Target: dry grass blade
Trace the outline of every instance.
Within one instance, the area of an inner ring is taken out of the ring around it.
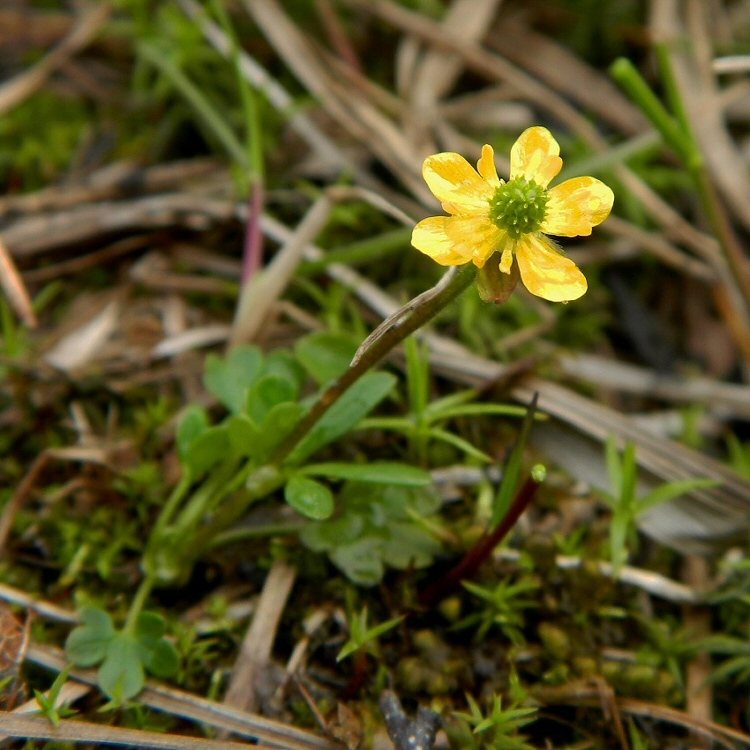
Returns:
[[[557,463],[579,478],[597,487],[609,488],[609,478],[603,458],[602,446],[609,436],[614,436],[620,446],[627,442],[633,442],[637,448],[636,459],[641,470],[639,474],[639,493],[644,493],[661,483],[700,478],[711,478],[720,482],[719,486],[700,490],[653,508],[638,519],[641,529],[650,536],[675,549],[703,554],[722,547],[730,540],[743,537],[750,526],[750,483],[725,466],[696,451],[648,432],[626,416],[550,381],[532,378],[512,390],[513,397],[528,404],[534,393],[539,393],[539,409],[553,416],[563,424],[538,425],[532,434],[535,442]]]
[[[285,750],[341,750],[341,746],[329,739],[321,737],[289,725],[246,712],[181,691],[149,682],[138,698],[139,702],[153,709],[196,722],[229,731],[240,736],[260,741],[264,744]],[[27,660],[59,673],[67,666],[67,661],[58,649],[31,643],[26,655]],[[95,670],[73,670],[70,678],[96,687],[97,677]]]
[[[437,101],[449,93],[463,70],[463,61],[454,53],[446,53],[440,50],[431,49],[427,51],[416,71],[412,89],[411,103],[419,115],[429,117],[436,105]],[[449,7],[441,24],[453,34],[469,45],[480,41],[490,24],[502,0],[454,0]]]
[[[37,326],[37,321],[28,292],[11,256],[6,249],[0,236],[0,285],[16,315],[28,326],[33,328]]]
[[[649,129],[650,125],[639,109],[629,102],[615,85],[600,72],[585,63],[565,47],[552,39],[535,31],[516,19],[503,20],[486,39],[488,46],[503,55],[559,92],[580,104],[583,109],[595,113],[597,117],[615,127],[624,134],[635,135]]]
[[[46,601],[38,600],[26,593],[17,589],[4,584],[0,584],[0,599],[14,604],[47,619],[57,622],[67,623],[72,625],[79,624],[80,620],[76,613],[64,608]]]
[[[329,219],[332,203],[325,197],[321,197],[312,206],[291,237],[276,255],[270,264],[247,281],[243,288],[237,308],[230,338],[230,346],[235,346],[241,343],[252,341],[259,333],[270,312],[272,305],[277,302],[302,259],[305,247],[315,239]],[[250,217],[250,221],[257,221],[260,217]]]
[[[633,699],[619,697],[615,699],[619,710],[623,714],[665,722],[681,727],[713,741],[730,750],[737,750],[738,745],[744,747],[750,746],[750,736],[742,732],[707,721],[697,719],[680,710]],[[578,705],[600,708],[602,704],[599,684],[588,683],[574,683],[559,687],[545,687],[534,691],[534,696],[547,705]]]
[[[337,122],[385,163],[409,188],[414,195],[420,196],[426,201],[430,200],[430,195],[419,175],[419,162],[412,147],[404,137],[400,128],[385,116],[358,91],[344,84],[328,71],[307,38],[293,23],[276,0],[243,0],[243,4],[287,65]]]
[[[46,450],[38,456],[30,469],[17,487],[12,497],[6,504],[0,517],[0,557],[4,557],[7,553],[7,544],[13,523],[18,512],[28,497],[49,461],[50,455]]]
[[[15,258],[19,259],[122,231],[134,231],[182,226],[197,230],[205,229],[217,222],[225,223],[234,217],[235,202],[193,194],[178,193],[152,196],[128,201],[110,201],[74,207],[69,210],[25,217],[14,222],[4,232],[5,242]]]
[[[298,134],[316,153],[323,162],[338,167],[348,165],[348,160],[336,143],[325,134],[312,120],[302,113],[294,112],[295,102],[291,95],[274,79],[249,55],[245,51],[239,50],[239,63],[242,73],[248,81],[265,95],[273,106],[280,112],[289,113],[289,124]],[[217,25],[206,18],[200,6],[193,0],[177,0],[184,12],[198,23],[207,40],[223,55],[228,59],[232,53],[232,44],[226,35]]]
[[[3,684],[3,689],[0,693],[0,705],[4,710],[13,709],[17,704],[25,699],[26,693],[25,686],[19,674],[29,642],[31,620],[32,616],[27,614],[25,623],[21,622],[14,614],[8,604],[2,603],[0,607],[0,678]]]
[[[50,53],[33,67],[15,78],[0,85],[0,114],[5,113],[36,92],[45,82],[50,74],[92,41],[110,14],[111,8],[105,1],[91,5],[67,37]]]
[[[660,234],[649,232],[627,221],[616,216],[610,216],[601,230],[619,237],[632,241],[640,248],[653,255],[666,265],[706,282],[715,282],[718,275],[714,264],[707,263],[691,256],[677,248]],[[712,255],[713,260],[717,259]]]
[[[10,737],[31,740],[44,740],[56,742],[90,743],[130,747],[135,746],[146,750],[246,750],[247,744],[160,733],[114,727],[86,722],[63,720],[56,726],[46,718],[39,718],[10,713],[0,712],[0,734]]]
[[[64,337],[44,356],[48,363],[58,369],[68,372],[81,368],[89,364],[98,353],[105,342],[117,328],[121,313],[121,306],[117,300],[112,300],[102,310],[86,323]]]
[[[703,403],[712,408],[727,408],[734,417],[741,416],[750,417],[750,386],[727,383],[701,377],[682,378],[671,374],[661,374],[650,369],[593,355],[563,355],[556,360],[563,372],[570,377],[598,386],[670,401],[690,403]]]
[[[13,214],[28,214],[62,209],[103,200],[132,197],[134,191],[147,193],[164,191],[197,181],[213,180],[218,181],[227,179],[226,170],[214,160],[201,158],[156,165],[145,169],[129,162],[117,162],[106,166],[87,176],[83,182],[49,187],[35,192],[0,197],[0,218]]]
[[[662,43],[668,52],[673,71],[694,132],[701,146],[712,175],[735,214],[746,227],[750,227],[750,178],[745,160],[729,131],[725,120],[719,92],[713,73],[710,35],[712,24],[711,12],[702,4],[688,3],[684,6],[661,0],[653,5],[651,31],[656,41]]]
[[[296,578],[297,569],[282,560],[277,560],[270,570],[263,588],[251,625],[246,634],[238,657],[233,668],[232,677],[224,699],[224,704],[248,711],[256,711],[259,705],[258,690],[265,680],[264,673],[270,661],[272,649],[279,623]],[[268,691],[269,685],[263,685],[264,690]]]

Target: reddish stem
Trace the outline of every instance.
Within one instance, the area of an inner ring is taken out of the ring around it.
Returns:
[[[506,515],[492,532],[484,535],[455,567],[450,570],[440,579],[423,590],[419,596],[419,601],[422,606],[430,608],[458,587],[461,581],[473,577],[482,565],[490,556],[495,547],[501,542],[529,505],[537,491],[539,484],[532,478],[528,478],[516,496]]]
[[[263,183],[259,180],[255,180],[252,185],[249,200],[249,212],[245,238],[241,276],[241,282],[244,286],[257,271],[261,264],[263,252],[263,237],[261,229],[261,217],[263,209],[264,199]]]

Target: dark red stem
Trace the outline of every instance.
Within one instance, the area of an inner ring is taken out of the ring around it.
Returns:
[[[459,587],[461,581],[472,578],[477,572],[481,566],[490,556],[494,548],[500,543],[515,524],[531,502],[539,486],[533,478],[528,478],[516,496],[506,515],[493,531],[484,535],[455,567],[450,570],[440,579],[423,590],[419,596],[419,603],[425,607],[432,607],[439,601]]]

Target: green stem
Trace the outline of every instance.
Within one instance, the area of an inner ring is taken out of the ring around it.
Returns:
[[[194,556],[201,554],[213,544],[213,540],[226,529],[231,528],[241,517],[252,503],[266,497],[280,488],[285,484],[286,478],[275,466],[266,465],[254,470],[249,475],[244,489],[237,492],[218,509],[211,520],[196,531],[191,541]]]
[[[154,585],[154,579],[147,574],[142,580],[140,585],[131,603],[123,630],[125,633],[132,634],[134,631],[137,619],[149,597]]]
[[[245,149],[225,120],[216,110],[204,94],[171,59],[164,55],[158,47],[148,42],[141,42],[137,48],[138,54],[164,74],[185,99],[195,110],[203,122],[218,140],[227,152],[245,171],[251,167]]]
[[[745,309],[743,319],[746,323],[750,317],[750,280],[746,271],[745,254],[736,237],[708,171],[703,166],[689,170],[698,191],[703,209],[709,222],[712,231],[720,244],[741,292],[745,303]]]
[[[158,535],[167,525],[172,519],[179,505],[191,486],[192,480],[190,473],[186,471],[178,484],[174,489],[161,511],[154,527],[151,532],[152,537]]]
[[[218,534],[212,539],[208,545],[208,549],[213,549],[237,543],[274,536],[285,536],[298,533],[305,527],[305,523],[288,523],[267,524],[255,526],[245,526],[228,530]]]
[[[610,67],[610,72],[613,77],[640,108],[663,137],[666,143],[676,151],[683,161],[688,166],[702,163],[702,156],[689,134],[685,132],[678,121],[670,115],[648,84],[642,77],[631,61],[625,58],[618,58]]]
[[[270,459],[271,463],[280,464],[284,462],[296,446],[317,422],[358,379],[375,366],[393,349],[405,339],[428,322],[461,294],[475,280],[476,268],[471,264],[467,264],[455,272],[445,283],[441,283],[429,293],[411,303],[408,313],[376,337],[344,374],[335,381],[326,389],[290,436],[283,442]]]

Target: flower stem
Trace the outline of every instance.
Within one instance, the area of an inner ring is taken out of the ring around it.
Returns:
[[[125,633],[132,634],[136,626],[137,619],[146,603],[154,585],[154,580],[148,573],[142,580],[138,589],[131,603],[123,630]]]
[[[375,336],[371,336],[358,353],[348,370],[327,388],[289,437],[281,444],[270,459],[270,463],[281,464],[287,458],[295,447],[317,422],[356,381],[376,365],[393,349],[405,339],[432,319],[463,292],[475,280],[476,270],[473,264],[466,264],[440,281],[434,289],[410,303],[392,318],[392,322]]]

